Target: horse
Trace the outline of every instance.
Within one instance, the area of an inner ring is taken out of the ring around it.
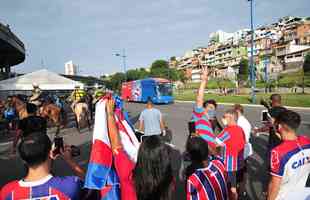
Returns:
[[[17,95],[13,96],[12,95],[11,102],[12,100],[12,105],[15,109],[18,116],[19,120],[21,120],[27,117],[28,117],[28,115],[26,107],[26,102],[21,100]]]
[[[47,119],[47,120],[52,122],[57,128],[56,133],[56,135],[58,135],[60,131],[61,125],[65,126],[65,120],[64,116],[62,120],[61,113],[61,109],[57,106],[50,102],[45,102],[39,109],[39,113],[38,111],[39,116],[40,116]],[[16,111],[20,120],[21,120],[25,118],[29,116],[28,115],[26,107],[26,102],[22,101],[18,96],[13,96],[12,99],[12,104]]]
[[[72,105],[72,109],[75,115],[76,123],[77,128],[80,133],[81,128],[84,128],[87,124],[89,131],[91,130],[90,113],[89,108],[87,103],[82,101],[82,102],[73,103]]]
[[[39,115],[42,117],[47,119],[48,121],[53,123],[56,127],[56,136],[59,134],[61,127],[65,127],[66,123],[66,113],[61,111],[61,108],[52,103],[43,103],[39,110]]]

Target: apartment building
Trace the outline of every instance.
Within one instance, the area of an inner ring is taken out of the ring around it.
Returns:
[[[309,53],[310,43],[310,18],[304,18],[288,16],[280,19],[276,22],[271,24],[258,27],[254,33],[254,46],[253,51],[254,59],[254,63],[257,70],[257,78],[267,79],[276,75],[284,70],[293,69],[297,69],[301,67],[305,55]],[[228,33],[221,30],[214,32],[209,35],[209,42],[207,47],[199,47],[185,53],[185,55],[177,59],[177,68],[185,71],[188,76],[192,81],[196,82],[200,80],[201,67],[207,66],[211,68],[213,77],[220,77],[234,79],[238,72],[239,64],[242,58],[250,58],[251,54],[251,31],[248,29],[242,29],[232,33]]]
[[[298,43],[301,45],[310,45],[310,20],[306,20],[308,21],[304,21],[301,25],[297,27],[297,33]]]

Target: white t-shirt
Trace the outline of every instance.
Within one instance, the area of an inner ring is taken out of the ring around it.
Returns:
[[[250,138],[251,133],[251,129],[252,129],[251,125],[247,119],[242,115],[238,117],[237,124],[239,126],[242,128],[245,134],[246,143],[248,143]]]
[[[242,128],[245,135],[246,145],[245,143],[244,153],[244,157],[245,159],[252,155],[253,153],[253,149],[251,143],[249,142],[251,134],[251,129],[252,129],[251,125],[247,119],[242,115],[238,117],[237,124],[239,126]]]
[[[305,189],[306,182],[310,172],[310,138],[303,136],[299,136],[297,140],[290,140],[292,141],[285,140],[279,145],[272,150],[271,155],[271,175],[274,176],[281,177],[282,179],[279,192],[276,200],[288,200],[287,195],[298,197],[300,191],[306,192],[305,197],[308,198],[310,194],[306,187]],[[304,198],[293,198],[299,200]]]

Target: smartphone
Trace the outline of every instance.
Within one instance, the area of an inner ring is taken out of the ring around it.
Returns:
[[[196,129],[195,122],[191,121],[189,122],[188,123],[188,129],[190,134],[196,133]]]
[[[63,137],[55,137],[54,140],[55,150],[54,148],[53,154],[56,155],[60,154],[60,150],[64,151],[64,146]]]
[[[267,110],[263,110],[262,112],[261,119],[262,122],[268,122],[270,120],[270,116],[268,111]]]

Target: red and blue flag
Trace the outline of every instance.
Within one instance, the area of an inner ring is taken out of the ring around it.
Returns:
[[[113,162],[113,158],[111,146],[108,134],[107,122],[106,109],[106,100],[102,99],[96,104],[96,108],[95,121],[93,135],[91,155],[85,180],[85,188],[91,189],[100,190],[101,192],[102,199],[118,200],[120,195],[120,186],[118,177],[116,172],[112,164]]]

